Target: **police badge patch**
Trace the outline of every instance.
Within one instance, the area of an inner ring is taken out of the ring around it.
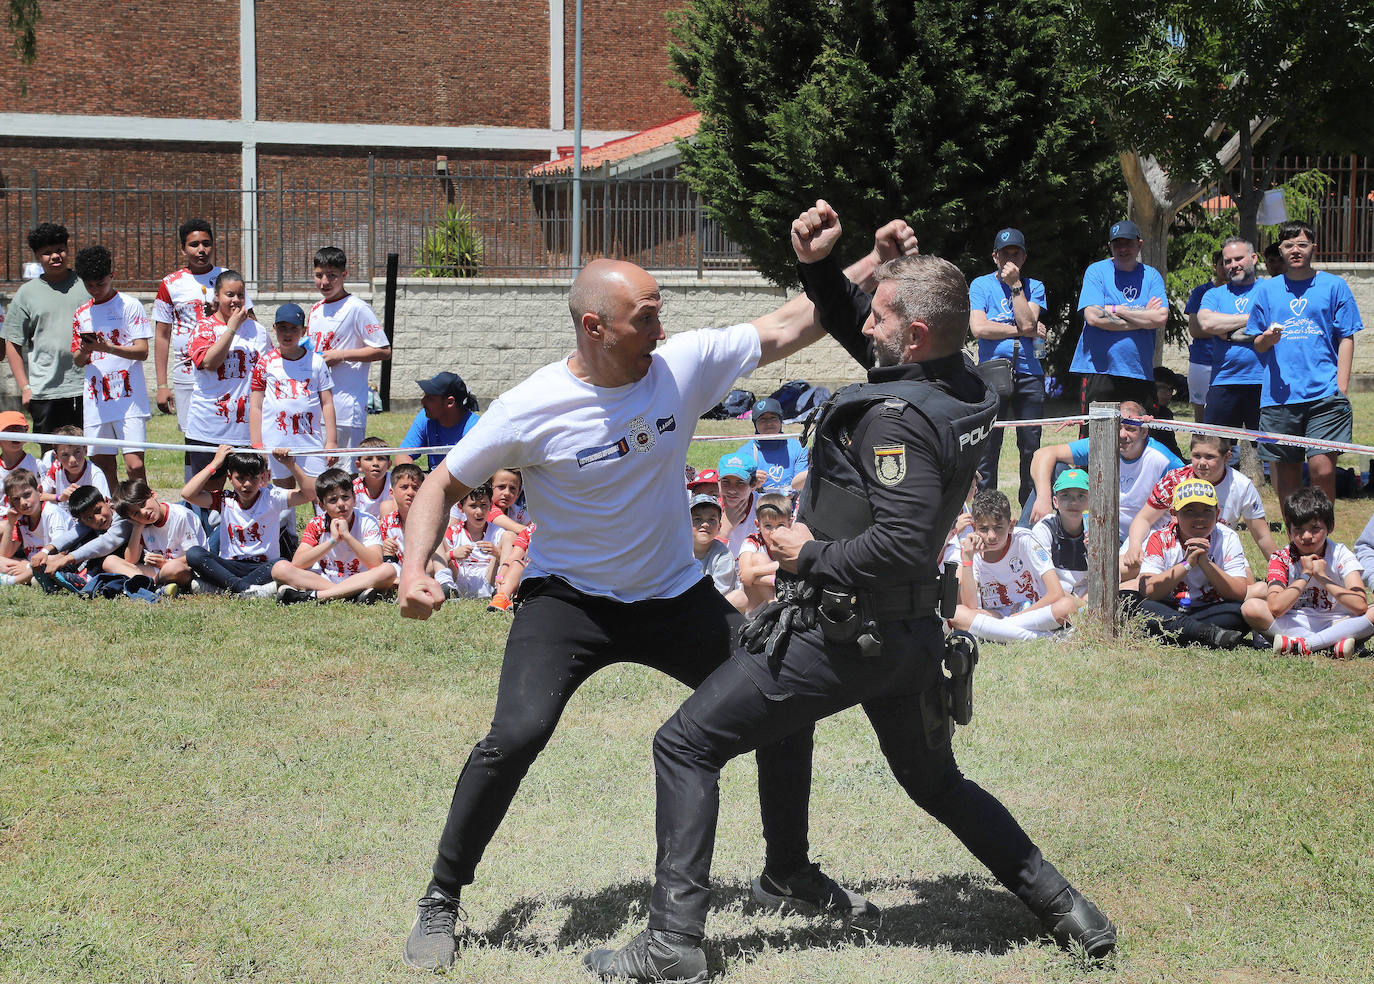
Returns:
[[[877,446],[873,448],[875,470],[878,481],[885,486],[894,487],[904,479],[906,473],[905,446],[900,444]]]

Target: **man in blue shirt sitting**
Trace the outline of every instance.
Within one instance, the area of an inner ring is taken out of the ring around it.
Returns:
[[[755,490],[761,493],[777,493],[792,496],[803,486],[809,465],[809,452],[794,436],[785,439],[753,440],[743,445],[734,453],[752,462],[755,473]],[[751,415],[757,435],[774,435],[782,433],[782,408],[778,401],[771,398],[764,398],[755,403]]]
[[[403,448],[450,447],[456,444],[475,424],[479,417],[476,400],[468,391],[463,379],[455,373],[445,371],[417,383],[422,391],[421,406],[399,446]],[[444,460],[445,452],[428,452],[428,465],[431,470]],[[394,464],[413,462],[411,455],[399,454],[394,457]]]

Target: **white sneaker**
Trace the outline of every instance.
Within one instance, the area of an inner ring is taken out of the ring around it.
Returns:
[[[266,582],[268,583],[252,586],[238,593],[240,597],[247,598],[263,599],[275,597],[279,586],[273,581]]]
[[[12,586],[16,584],[16,579],[13,575],[7,574],[0,574],[0,586]]]
[[[1358,643],[1354,638],[1347,637],[1337,642],[1333,648],[1332,655],[1334,659],[1348,659],[1355,655]]]

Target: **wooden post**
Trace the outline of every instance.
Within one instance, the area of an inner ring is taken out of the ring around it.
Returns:
[[[1119,404],[1093,403],[1089,411],[1089,512],[1087,528],[1088,546],[1088,606],[1101,621],[1103,629],[1110,638],[1116,638],[1119,582],[1118,543],[1120,462],[1118,444],[1121,413]]]

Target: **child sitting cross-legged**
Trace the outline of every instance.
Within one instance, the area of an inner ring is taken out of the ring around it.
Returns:
[[[1353,656],[1360,641],[1374,633],[1374,625],[1367,616],[1368,602],[1359,561],[1347,547],[1328,538],[1334,526],[1334,507],[1323,491],[1315,487],[1298,488],[1281,506],[1290,542],[1270,558],[1267,575],[1268,597],[1249,599],[1242,610],[1249,625],[1271,639],[1275,652],[1304,655],[1329,649],[1335,659]]]
[[[4,493],[9,500],[9,511],[0,524],[0,585],[22,585],[30,583],[34,574],[30,561],[40,564],[54,548],[54,544],[66,538],[71,530],[71,518],[53,503],[41,500],[37,474],[19,467],[6,475],[3,482]]]
[[[116,554],[106,557],[104,570],[129,576],[146,575],[159,585],[163,594],[173,595],[189,587],[193,574],[186,556],[189,549],[206,544],[204,530],[199,520],[184,504],[163,502],[143,479],[130,479],[120,483],[114,510],[131,524],[131,533],[122,557]]]
[[[497,559],[495,537],[501,532],[495,524],[488,523],[487,517],[491,508],[491,485],[485,484],[470,490],[460,503],[461,518],[451,520],[443,538],[448,565],[435,576],[449,598],[492,598]]]
[[[1054,511],[1035,524],[1031,531],[1032,536],[1050,555],[1056,573],[1066,592],[1080,598],[1085,598],[1087,591],[1087,559],[1085,517],[1089,499],[1089,482],[1087,472],[1081,469],[1067,469],[1054,480],[1052,500]]]
[[[315,481],[303,471],[287,449],[277,447],[272,455],[290,471],[298,486],[290,491],[270,483],[268,461],[257,452],[233,452],[230,445],[220,445],[208,465],[192,477],[182,490],[182,498],[189,503],[222,511],[218,555],[213,555],[203,546],[189,548],[186,559],[200,584],[248,597],[264,598],[276,595],[277,587],[272,578],[272,566],[280,557],[280,527],[283,513],[315,498]],[[222,472],[228,475],[228,492],[211,492],[207,488]]]
[[[378,522],[355,508],[356,501],[352,477],[341,469],[332,468],[324,471],[314,481],[316,495],[323,514],[313,518],[302,533],[299,547],[291,561],[281,560],[273,565],[272,576],[281,585],[277,598],[283,604],[321,600],[319,594],[337,586],[353,576],[383,566],[382,539]],[[325,597],[358,597],[369,585],[355,583],[348,595],[334,593]]]
[[[1232,649],[1242,641],[1246,624],[1241,608],[1252,578],[1238,534],[1219,521],[1219,507],[1215,487],[1205,479],[1187,478],[1173,488],[1170,523],[1148,535],[1140,566],[1140,593],[1122,591],[1123,610],[1137,609],[1145,615],[1145,631],[1179,643],[1198,643],[1222,649]]]
[[[970,507],[973,529],[962,541],[959,574],[959,602],[953,621],[953,627],[971,632],[980,639],[1005,642],[1041,638],[1056,632],[1079,606],[1076,597],[1065,594],[1047,551],[1033,538],[1029,530],[1012,527],[1010,503],[1001,491],[989,489],[975,495]]]

